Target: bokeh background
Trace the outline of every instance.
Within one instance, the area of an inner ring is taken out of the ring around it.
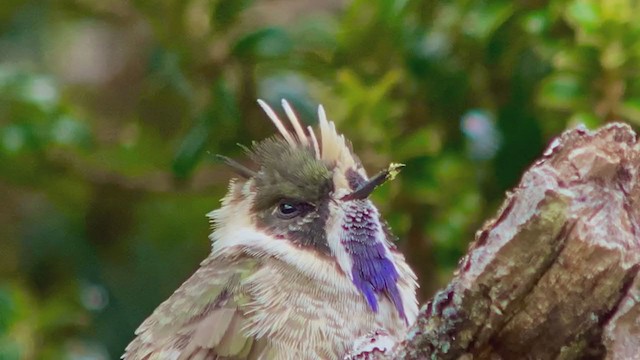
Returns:
[[[278,107],[281,98],[288,98],[308,124],[314,124],[316,105],[321,102],[373,173],[393,161],[408,164],[397,180],[378,189],[373,197],[400,238],[399,244],[419,274],[423,300],[446,282],[477,230],[554,135],[581,123],[591,128],[616,119],[640,125],[640,4],[630,0],[519,1],[307,0],[1,0],[0,5],[0,359],[117,359],[141,320],[187,278],[209,251],[207,212],[217,207],[232,173],[212,156],[219,153],[243,160],[240,146],[272,135],[274,130],[254,100],[259,97]]]

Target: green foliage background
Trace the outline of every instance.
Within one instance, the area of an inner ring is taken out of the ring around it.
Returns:
[[[282,97],[290,100],[309,124],[315,123],[315,107],[321,102],[354,146],[371,173],[393,161],[408,164],[398,179],[375,192],[375,200],[401,239],[399,244],[419,273],[423,299],[447,281],[477,228],[493,213],[506,192],[554,135],[581,122],[590,128],[616,119],[640,125],[640,4],[633,0],[529,1],[297,0],[3,0],[0,4],[0,359],[117,359],[136,326],[192,272],[209,251],[207,212],[217,207],[232,173],[212,158],[215,152],[242,159],[241,145],[275,133],[254,100],[259,97],[276,106]],[[461,120],[471,114],[480,117],[492,131],[466,134]],[[494,151],[479,157],[476,150],[484,145]]]

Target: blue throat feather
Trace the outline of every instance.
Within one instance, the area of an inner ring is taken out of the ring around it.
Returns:
[[[353,283],[363,295],[373,312],[378,312],[378,295],[383,294],[391,300],[398,312],[401,318],[407,321],[397,284],[399,276],[392,262],[387,256],[383,243],[378,240],[379,234],[382,230],[378,221],[373,216],[373,212],[364,201],[352,201],[346,212],[344,221],[342,225],[343,236],[341,240],[352,260],[352,273]]]

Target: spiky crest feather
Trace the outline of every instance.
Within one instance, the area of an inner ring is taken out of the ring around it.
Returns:
[[[322,105],[318,105],[318,120],[320,132],[320,138],[317,137],[312,127],[308,126],[306,132],[291,106],[284,98],[282,101],[282,106],[287,116],[287,119],[293,128],[294,132],[290,132],[285,124],[271,107],[264,101],[259,98],[258,103],[278,130],[284,139],[293,147],[309,147],[314,151],[316,158],[322,161],[329,167],[353,168],[363,172],[359,162],[352,152],[348,143],[344,136],[338,133],[334,122],[328,120],[326,113]]]

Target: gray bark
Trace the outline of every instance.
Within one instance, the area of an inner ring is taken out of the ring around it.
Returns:
[[[579,129],[567,131],[552,143],[542,157],[524,174],[520,183],[507,197],[496,217],[485,224],[461,261],[452,281],[423,307],[406,340],[396,347],[394,357],[400,359],[580,359],[585,358],[640,359],[640,276],[636,276],[640,267],[640,146],[632,129],[624,124],[610,124],[595,132]]]

